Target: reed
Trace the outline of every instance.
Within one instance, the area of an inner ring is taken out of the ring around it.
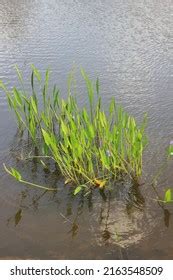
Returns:
[[[102,100],[99,90],[99,82],[98,78],[94,84],[82,68],[81,73],[85,81],[88,95],[88,106],[81,108],[78,104],[76,99],[69,90],[68,98],[66,100],[61,97],[59,91],[55,85],[51,92],[48,87],[50,73],[47,69],[44,81],[43,83],[39,70],[32,64],[31,85],[31,93],[29,96],[24,89],[22,74],[17,67],[18,76],[22,86],[20,91],[15,86],[10,92],[1,81],[1,87],[6,93],[9,105],[15,114],[19,129],[26,131],[28,136],[32,141],[33,145],[39,149],[40,157],[49,157],[55,161],[62,174],[64,175],[66,182],[72,182],[77,186],[74,193],[76,194],[83,188],[88,189],[95,186],[102,188],[106,186],[112,180],[118,180],[123,178],[127,175],[133,180],[138,180],[142,172],[142,155],[147,142],[145,134],[146,116],[141,125],[137,125],[135,118],[127,114],[122,107],[115,102],[114,98],[110,101],[108,114],[106,114],[102,105]],[[35,81],[41,89],[41,94],[35,90]],[[8,173],[15,177],[13,171]]]

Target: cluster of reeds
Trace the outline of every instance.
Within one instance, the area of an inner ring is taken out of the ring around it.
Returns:
[[[7,95],[9,106],[15,113],[19,128],[26,131],[34,146],[38,148],[40,156],[50,158],[55,161],[61,172],[68,181],[74,182],[77,186],[75,193],[79,192],[82,187],[96,186],[103,188],[109,180],[116,180],[122,178],[127,174],[131,178],[135,180],[141,175],[142,169],[142,157],[144,148],[146,144],[146,139],[144,132],[146,122],[145,117],[141,126],[138,126],[134,118],[126,113],[121,106],[117,105],[113,98],[109,105],[109,111],[106,115],[102,105],[102,99],[99,93],[99,83],[98,78],[95,84],[90,79],[82,68],[81,73],[85,81],[88,94],[88,106],[80,108],[75,97],[70,93],[70,82],[69,85],[69,93],[66,101],[60,96],[59,91],[54,85],[53,92],[49,90],[49,72],[47,69],[44,83],[39,72],[32,64],[31,86],[32,92],[29,96],[24,89],[23,80],[21,73],[17,67],[18,76],[22,86],[20,90],[14,88],[10,92],[2,82],[1,85]],[[41,88],[41,95],[37,92],[36,88]],[[34,85],[37,80],[37,86]]]

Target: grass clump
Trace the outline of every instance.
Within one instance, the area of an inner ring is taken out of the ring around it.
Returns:
[[[43,83],[39,70],[32,66],[31,83],[32,94],[28,95],[24,89],[22,75],[17,67],[18,76],[22,86],[22,90],[14,88],[9,92],[2,82],[1,86],[6,93],[10,108],[14,111],[20,130],[26,131],[29,138],[37,149],[40,157],[47,157],[54,161],[65,178],[66,182],[74,182],[76,186],[75,195],[84,187],[96,186],[102,189],[111,180],[118,180],[124,178],[127,174],[132,180],[136,180],[141,176],[142,170],[142,157],[146,142],[146,138],[144,133],[146,121],[145,117],[141,126],[137,125],[135,118],[127,114],[121,106],[117,105],[113,97],[109,105],[109,110],[106,115],[102,105],[102,99],[99,92],[99,83],[98,78],[95,84],[90,79],[82,68],[81,73],[85,81],[88,95],[88,106],[81,108],[78,104],[75,96],[72,95],[70,91],[66,100],[61,97],[58,90],[55,85],[52,91],[48,90],[49,80],[49,73],[48,69]],[[35,87],[35,80],[41,89],[41,98]]]

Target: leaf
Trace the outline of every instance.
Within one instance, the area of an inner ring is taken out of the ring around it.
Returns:
[[[169,189],[165,192],[164,202],[172,202],[173,201],[172,198],[172,191],[173,190]]]
[[[58,104],[59,90],[56,89],[56,86],[54,86],[53,95],[53,101],[54,99],[53,104],[54,108],[57,106],[55,105],[59,105]]]
[[[1,88],[6,92],[8,92],[6,87],[2,81],[0,79],[0,88]]]
[[[49,123],[47,118],[46,117],[44,112],[42,112],[41,115],[41,117],[45,125],[48,127],[48,125]]]
[[[48,167],[44,162],[43,160],[40,160],[40,162],[46,170],[47,168],[48,170]]]
[[[64,183],[65,185],[73,181],[69,178],[67,178]]]
[[[19,181],[23,180],[22,179],[22,178],[21,174],[14,168],[11,168],[11,170],[7,168],[5,164],[3,164],[5,171],[9,174],[14,177]]]
[[[34,72],[32,70],[31,77],[31,83],[32,91],[34,91]]]
[[[21,181],[22,177],[20,173],[14,168],[11,168],[12,174],[12,176],[16,178],[16,180]]]
[[[170,156],[172,156],[173,154],[173,142],[171,140],[168,151]]]
[[[48,87],[49,80],[50,74],[50,70],[48,68],[46,71],[45,84],[46,90]]]
[[[82,186],[81,185],[77,187],[76,187],[74,191],[74,195],[76,195],[82,190]]]
[[[41,75],[38,69],[32,64],[31,67],[35,76],[40,83],[41,81]]]
[[[13,91],[15,99],[20,107],[21,105],[22,107],[22,99],[20,95],[20,92],[15,88],[14,87]]]
[[[90,138],[94,138],[95,136],[94,128],[92,124],[88,124],[88,131],[87,131],[89,135]]]
[[[44,140],[47,146],[50,146],[52,141],[50,135],[43,129],[42,128],[42,132],[44,139]]]
[[[99,94],[99,79],[97,77],[96,84],[96,90],[98,96]]]
[[[29,122],[29,131],[33,140],[35,140],[36,132],[36,124],[34,119],[32,115],[31,118]]]
[[[21,83],[23,83],[23,79],[22,74],[17,65],[14,66],[18,76],[18,80],[19,79]]]
[[[106,182],[106,180],[104,180],[94,179],[94,182],[97,187],[102,188],[105,186]]]
[[[6,172],[12,176],[12,172],[8,169],[4,163],[3,162],[3,166]]]
[[[34,98],[33,97],[32,95],[31,98],[32,109],[33,108],[35,114],[37,115],[38,114],[37,105]]]
[[[111,114],[114,112],[115,108],[115,101],[113,97],[110,103],[109,110]]]
[[[60,125],[61,123],[61,127],[64,134],[65,135],[67,136],[68,134],[68,129],[66,125],[63,121],[62,119]]]
[[[99,188],[101,188],[105,187],[106,181],[107,180],[104,180],[100,183]]]
[[[109,169],[109,161],[107,156],[106,155],[104,150],[99,149],[100,154],[102,163],[105,167]]]

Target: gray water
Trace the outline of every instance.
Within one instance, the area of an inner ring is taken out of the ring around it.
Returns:
[[[160,1],[150,0],[103,1],[57,0],[26,1],[22,0],[0,0],[0,77],[10,88],[18,83],[14,67],[16,63],[23,72],[27,87],[29,87],[30,66],[32,62],[43,74],[48,67],[52,70],[51,83],[56,83],[65,97],[67,76],[71,69],[75,67],[78,84],[78,100],[81,106],[86,103],[86,96],[83,92],[83,86],[79,73],[80,66],[84,68],[92,79],[99,77],[102,95],[106,106],[112,97],[116,98],[117,102],[123,104],[127,111],[132,114],[140,121],[145,111],[148,115],[148,126],[147,131],[149,142],[144,157],[144,174],[142,179],[143,185],[133,194],[129,190],[124,193],[119,185],[115,193],[106,193],[104,197],[94,191],[89,197],[73,197],[72,190],[63,186],[63,181],[60,177],[57,183],[54,174],[45,174],[39,165],[19,161],[19,155],[26,148],[19,143],[16,133],[16,126],[13,115],[9,113],[6,98],[0,90],[0,259],[14,259],[18,258],[45,259],[141,259],[173,259],[173,223],[172,219],[173,205],[161,208],[155,200],[156,195],[151,186],[151,180],[166,159],[166,149],[173,137],[173,105],[171,59],[172,36],[171,31],[171,0]],[[32,181],[55,185],[59,188],[56,194],[44,193],[18,184],[5,173],[2,166],[4,161],[8,165],[17,166],[25,177]],[[173,164],[171,159],[166,168],[159,178],[157,188],[162,197],[166,188],[173,186]]]

